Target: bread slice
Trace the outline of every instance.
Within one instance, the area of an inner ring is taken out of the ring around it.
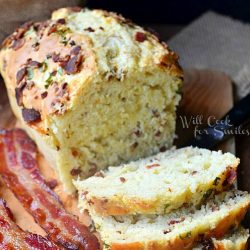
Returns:
[[[230,228],[238,226],[250,206],[250,195],[244,192],[233,190],[228,192],[224,192],[214,197],[199,209],[192,206],[188,207],[183,207],[166,215],[135,215],[102,217],[92,213],[91,215],[95,225],[96,229],[100,234],[104,244],[105,249],[118,250],[161,250],[159,249],[169,250],[192,249],[193,245],[200,240],[213,237],[218,238],[222,237]]]
[[[55,167],[64,186],[69,191],[74,191],[72,180],[79,175],[83,178],[91,176],[97,171],[113,165],[151,155],[172,146],[175,132],[176,108],[181,98],[180,92],[183,79],[183,73],[178,63],[178,56],[168,49],[167,45],[163,43],[154,35],[119,15],[105,11],[74,8],[63,8],[53,12],[51,19],[45,22],[35,23],[28,23],[21,27],[5,41],[0,52],[0,70],[6,85],[12,109],[24,128],[38,145],[40,150],[53,167]]]
[[[185,204],[192,204],[197,205],[211,195],[214,191],[218,192],[224,189],[236,179],[236,170],[239,160],[232,154],[219,152],[196,148],[188,147],[182,149],[172,150],[144,159],[116,167],[111,167],[95,176],[82,181],[80,180],[74,182],[75,185],[79,192],[79,207],[82,209],[93,209],[97,214],[102,215],[151,214],[165,214]]]
[[[230,233],[226,234],[226,235],[219,239],[213,238],[205,240],[200,244],[196,247],[193,248],[193,250],[247,250],[248,244],[249,234],[249,230],[248,230],[241,227],[239,229],[235,230],[234,230]]]

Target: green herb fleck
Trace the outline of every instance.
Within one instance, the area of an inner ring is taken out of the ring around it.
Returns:
[[[66,35],[69,33],[71,33],[71,30],[69,28],[65,27],[62,28],[56,31],[57,34],[61,36],[62,40],[60,42],[64,44],[66,46],[70,39],[67,39]]]
[[[176,90],[176,94],[177,94],[181,95],[182,93],[182,86],[181,85],[177,87],[179,88]]]
[[[57,71],[57,72],[61,77],[63,74],[63,70],[60,66]]]
[[[34,73],[32,68],[27,68],[27,79],[30,80],[34,77]]]
[[[104,249],[110,249],[110,245],[104,242],[103,243]]]
[[[45,86],[46,90],[49,86],[53,81],[52,77],[53,79],[53,75],[54,74],[50,73],[48,79],[47,77],[46,82],[47,84]]]
[[[187,233],[183,235],[179,235],[180,239],[183,240],[190,238],[192,235],[191,231],[187,232]]]
[[[167,211],[167,208],[171,205],[169,204],[165,204],[164,209],[164,213],[168,212]]]
[[[34,34],[34,28],[32,26],[25,34],[25,36],[28,36],[32,34],[33,32]]]
[[[219,182],[221,178],[217,177],[216,177],[213,183],[213,185],[216,185],[214,186],[218,185]]]
[[[40,69],[43,73],[47,71],[48,67],[48,64],[45,60],[42,64],[42,65]]]
[[[64,44],[65,47],[67,45],[69,40],[68,41],[66,37],[63,37],[61,41],[59,41],[63,44]]]
[[[209,189],[209,190],[205,192],[202,198],[202,201],[206,201],[211,195],[213,193],[213,189]]]

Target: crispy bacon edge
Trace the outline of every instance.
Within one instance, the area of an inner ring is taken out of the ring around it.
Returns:
[[[36,158],[37,156],[37,149],[34,143],[22,129],[14,129],[10,130],[0,130],[0,173],[5,183],[11,190],[27,211],[32,215],[35,220],[48,234],[50,239],[67,249],[74,250],[96,250],[100,249],[99,241],[95,235],[89,231],[87,227],[78,221],[76,217],[66,212],[59,199],[56,194],[52,191],[46,183],[45,179],[41,176]]]
[[[39,235],[30,233],[22,230],[14,221],[13,214],[7,206],[5,201],[0,197],[0,249],[5,250],[11,250],[15,249],[22,250],[30,249],[37,250],[58,250],[63,248],[60,248],[48,239]]]

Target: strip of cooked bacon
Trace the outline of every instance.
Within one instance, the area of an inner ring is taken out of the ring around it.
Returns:
[[[0,131],[0,172],[2,177],[6,184],[12,191],[28,212],[33,216],[35,220],[48,234],[51,240],[63,246],[64,248],[72,250],[95,250],[99,249],[99,243],[95,235],[91,233],[87,227],[79,222],[76,217],[66,212],[55,193],[51,190],[40,173],[36,158],[37,154],[37,148],[33,142],[22,129],[14,129],[12,130],[4,130]]]
[[[20,228],[16,224],[13,219],[13,216],[10,210],[6,205],[6,202],[0,198],[0,250],[25,250],[29,249],[36,250],[59,250],[63,248],[57,246],[52,242],[48,239],[44,237],[24,231]]]

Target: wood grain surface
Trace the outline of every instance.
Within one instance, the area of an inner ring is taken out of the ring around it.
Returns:
[[[229,77],[223,73],[209,70],[199,70],[191,69],[185,71],[184,79],[183,96],[179,109],[177,117],[177,132],[178,138],[176,141],[177,146],[179,146],[186,142],[194,135],[195,127],[199,129],[208,126],[208,120],[213,121],[220,118],[232,108],[233,104],[233,92],[232,83]],[[230,152],[235,153],[235,148],[234,137],[228,141],[217,147],[225,152]],[[188,121],[195,120],[195,124],[190,124],[190,127],[187,129],[183,127],[183,121],[185,117]]]

